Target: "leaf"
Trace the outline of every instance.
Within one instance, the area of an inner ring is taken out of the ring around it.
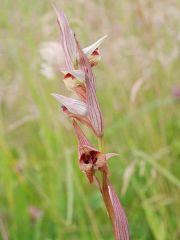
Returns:
[[[54,93],[50,95],[54,96],[61,104],[61,105],[66,107],[70,113],[76,114],[84,116],[88,115],[87,114],[87,107],[85,103],[78,100],[67,97],[57,94]]]
[[[85,75],[85,80],[87,91],[87,107],[89,115],[89,118],[93,128],[96,133],[97,136],[100,137],[103,135],[103,121],[102,116],[99,105],[97,100],[95,86],[95,78],[91,67],[87,58],[83,52],[77,40],[76,40],[78,52],[79,52],[79,58],[81,69],[84,71]]]
[[[110,199],[112,204],[113,212],[113,222],[115,237],[116,240],[130,240],[130,238],[128,224],[127,218],[121,204],[115,191],[111,185],[112,184],[108,184],[108,188]]]
[[[91,45],[85,48],[83,48],[83,51],[86,56],[90,56],[94,51],[94,50],[98,48],[107,36],[106,34],[105,36],[101,37],[101,38]]]
[[[55,12],[56,12],[58,23],[60,28],[61,36],[61,43],[64,53],[66,65],[68,70],[69,70],[74,68],[73,63],[75,62],[76,58],[76,44],[73,31],[71,29],[69,25],[69,23],[63,11],[59,10],[58,10],[54,7]]]

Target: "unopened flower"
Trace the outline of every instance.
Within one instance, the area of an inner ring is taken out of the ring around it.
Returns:
[[[68,90],[72,90],[72,87],[73,89],[76,85],[80,85],[85,83],[85,76],[84,72],[80,70],[76,70],[66,71],[65,70],[61,72],[64,74],[64,82]],[[73,79],[73,81],[71,80],[69,79]]]
[[[69,91],[74,92],[85,102],[86,100],[86,92],[85,79],[85,75],[83,71],[79,70],[74,70],[70,71],[62,71],[63,75],[64,73],[64,78],[63,80],[66,87]]]
[[[60,71],[69,73],[65,70],[62,70],[67,68],[64,59],[64,53],[61,45],[59,42],[51,41],[49,42],[45,42],[40,45],[40,49],[39,51],[43,61],[41,65],[41,73],[46,77],[49,79],[53,79],[55,75],[55,73]],[[98,64],[101,58],[101,53],[100,55],[99,47],[102,42],[107,36],[104,36],[88,47],[84,48],[83,47],[83,51],[87,57],[91,66],[92,67]],[[78,63],[78,62],[77,62],[76,67],[77,69]],[[77,59],[78,61],[78,57],[77,55]]]
[[[92,67],[96,65],[97,65],[101,58],[100,53],[98,47],[97,50],[96,48],[88,58],[89,62]]]
[[[88,59],[91,66],[92,67],[98,64],[101,58],[100,52],[99,49],[100,44],[102,43],[107,36],[106,34],[105,36],[104,36],[88,47],[84,48],[83,49],[84,54],[86,55]]]

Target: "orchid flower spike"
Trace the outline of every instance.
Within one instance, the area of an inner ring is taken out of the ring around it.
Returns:
[[[63,11],[59,11],[55,8],[54,8],[56,13],[61,35],[61,44],[64,54],[66,66],[66,70],[61,71],[64,75],[64,76],[63,80],[67,89],[71,91],[76,93],[85,103],[86,100],[86,95],[85,76],[83,71],[79,70],[78,71],[79,65],[79,56],[77,53],[77,46],[75,38],[75,36]],[[100,59],[99,47],[104,40],[107,36],[104,36],[91,45],[83,49],[83,51],[87,58],[91,67],[97,65]]]
[[[79,122],[87,126],[92,129],[97,138],[102,141],[104,130],[103,118],[97,98],[95,84],[95,77],[91,67],[96,66],[100,59],[99,46],[107,36],[101,38],[93,44],[86,48],[82,49],[69,25],[68,21],[64,13],[55,9],[56,12],[61,34],[61,43],[65,58],[66,68],[62,72],[64,75],[64,82],[67,89],[74,92],[79,96],[81,100],[78,100],[57,94],[52,94],[58,101],[61,105],[63,111],[68,117],[72,119],[73,126],[78,140],[78,154],[80,170],[85,173],[90,183],[95,179],[104,200],[109,216],[111,220],[116,240],[130,240],[127,218],[115,191],[114,190],[109,180],[109,172],[107,162],[109,158],[118,155],[114,153],[104,153],[101,146],[100,150],[91,145],[87,138],[79,126],[77,122]],[[94,174],[98,171],[101,171],[101,179]]]
[[[78,95],[82,101],[86,102],[86,92],[85,79],[85,75],[83,71],[79,70],[75,70],[67,71],[65,70],[61,72],[64,74],[64,78],[63,80],[66,87],[69,91],[76,93],[77,97]]]
[[[84,91],[81,87],[77,90],[81,90],[81,94],[83,95],[82,99],[86,102],[87,112],[87,114],[82,117],[78,112],[78,108],[82,108],[82,102],[80,105],[80,101],[74,100],[72,98],[68,98],[61,95],[55,94],[52,95],[60,102],[63,107],[63,110],[66,115],[77,120],[91,128],[94,132],[97,137],[102,137],[103,135],[103,131],[104,127],[102,115],[97,99],[96,95],[95,84],[95,78],[90,65],[87,58],[81,48],[77,40],[76,41],[77,47],[79,54],[79,58],[81,69],[81,77],[83,72],[85,79],[85,83],[86,87]],[[72,103],[73,105],[73,112],[72,109]],[[65,103],[64,99],[66,99]]]

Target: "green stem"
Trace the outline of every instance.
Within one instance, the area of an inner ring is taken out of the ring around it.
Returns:
[[[104,152],[105,147],[104,144],[104,138],[103,137],[99,137],[98,139],[98,143],[99,149],[101,152]]]

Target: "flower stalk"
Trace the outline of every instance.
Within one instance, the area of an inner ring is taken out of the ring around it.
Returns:
[[[75,93],[78,99],[74,99],[70,97],[66,97],[58,94],[52,94],[58,101],[61,105],[63,113],[69,118],[70,118],[78,141],[78,152],[79,166],[80,170],[84,172],[90,184],[95,183],[98,187],[100,191],[113,227],[114,235],[116,240],[130,240],[127,218],[115,191],[112,186],[109,179],[108,159],[118,155],[114,153],[105,153],[104,140],[104,122],[96,94],[96,90],[95,86],[96,80],[92,68],[97,65],[101,57],[100,55],[99,46],[107,36],[102,37],[93,44],[83,49],[74,34],[64,13],[55,9],[60,30],[61,35],[60,40],[64,55],[66,65],[66,69],[60,69],[64,76],[63,80],[67,89],[71,92]],[[79,124],[84,125],[90,129],[91,129],[98,141],[98,148],[92,146],[79,125]],[[100,175],[95,173],[100,172]]]
[[[98,140],[98,146],[100,151],[103,152],[105,151],[104,138],[105,137],[99,137]]]

